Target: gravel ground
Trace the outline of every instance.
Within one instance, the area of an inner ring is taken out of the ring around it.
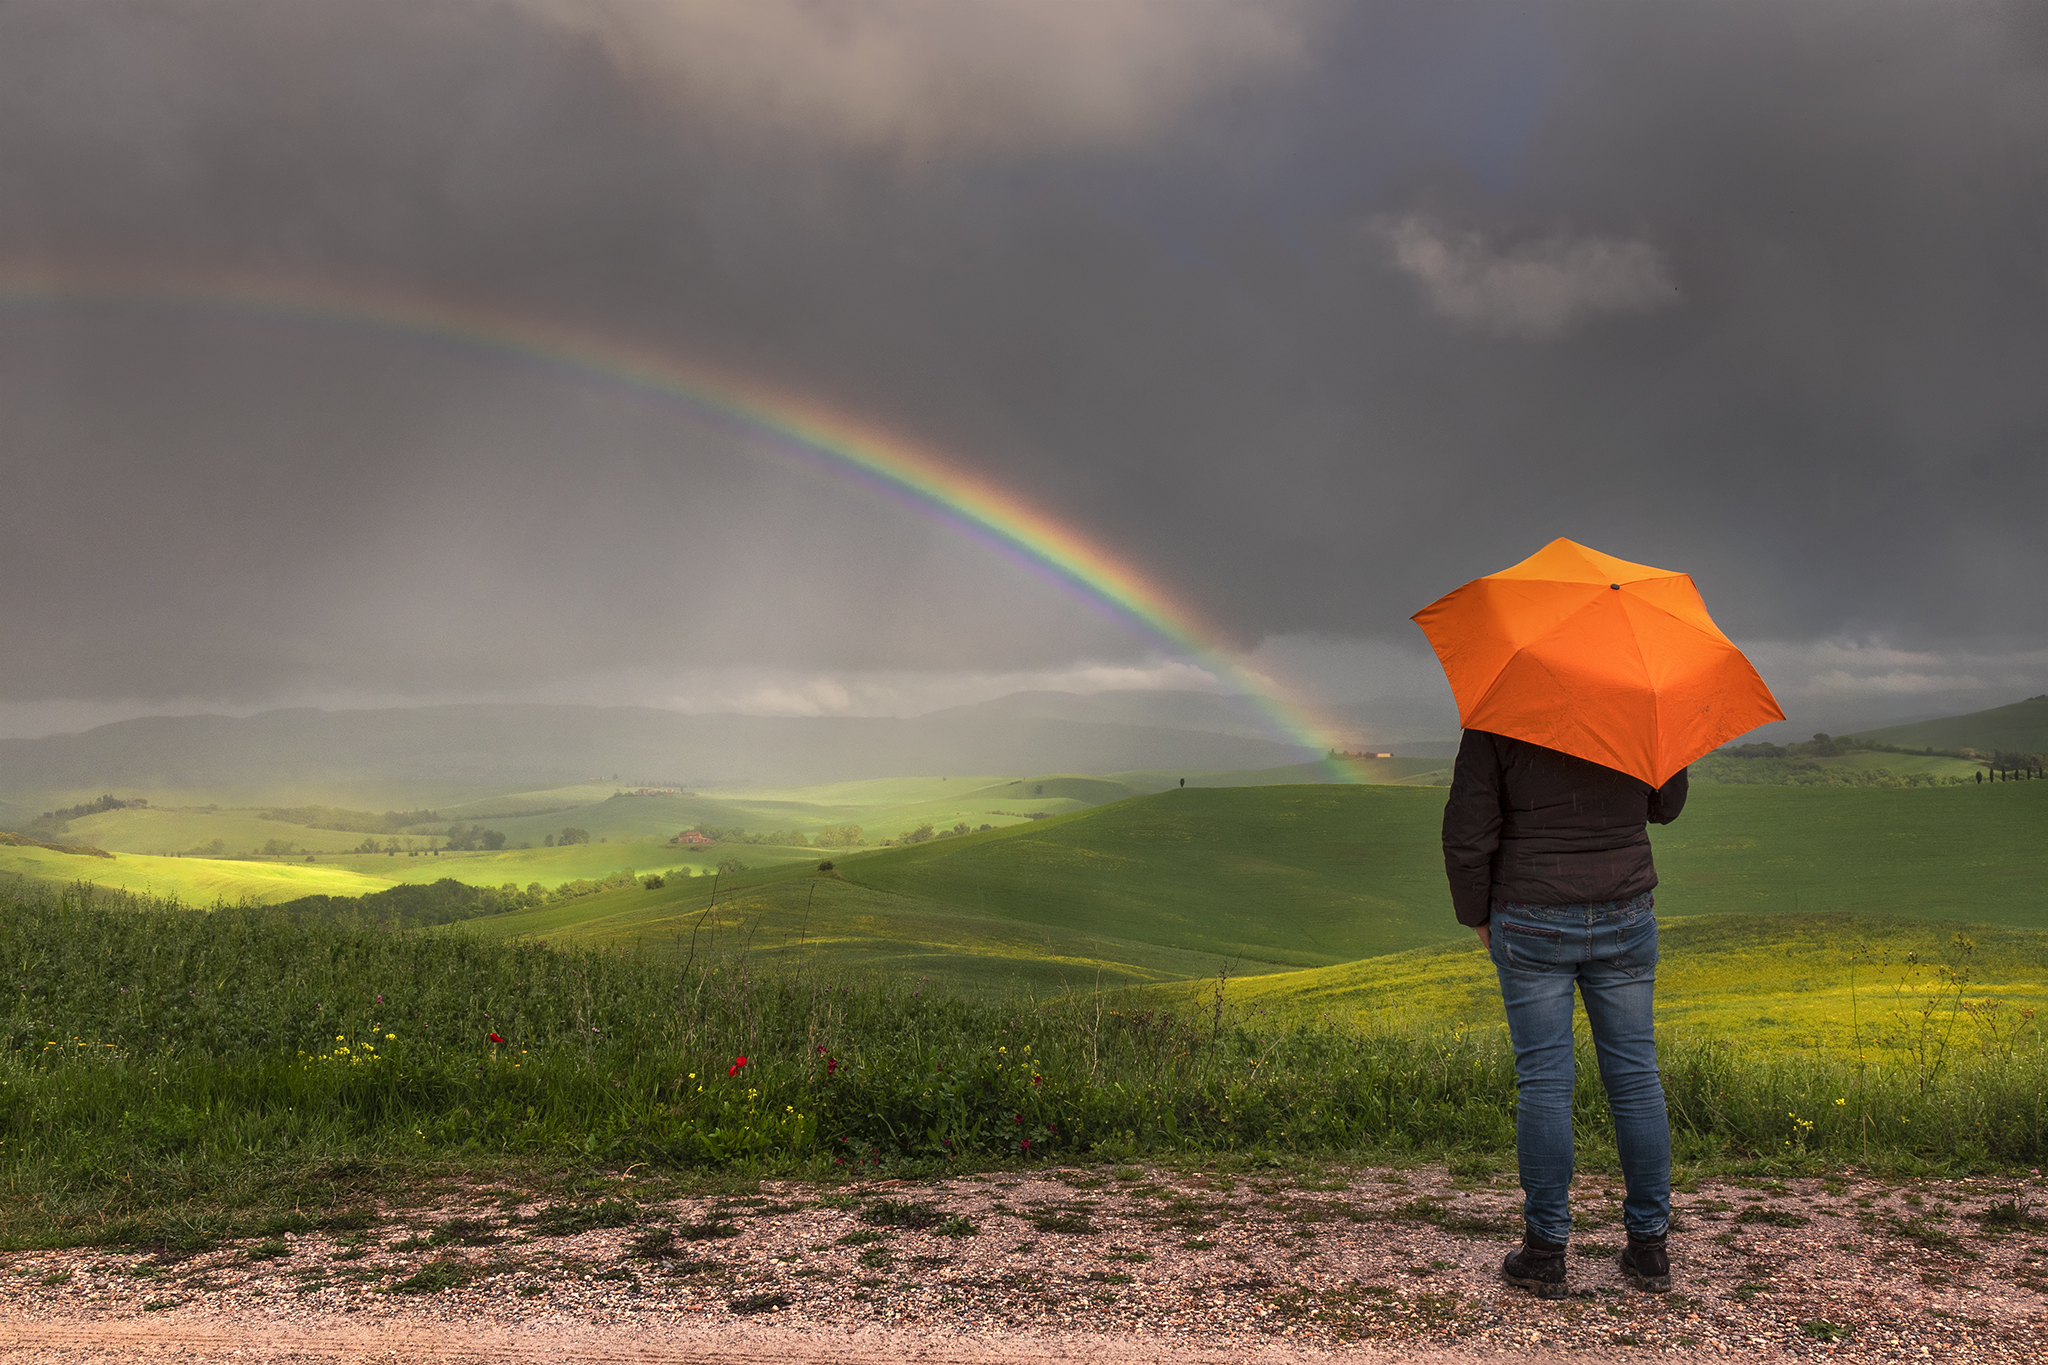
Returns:
[[[1674,1293],[1652,1296],[1625,1287],[1612,1260],[1621,1243],[1618,1184],[1598,1177],[1581,1183],[1569,1298],[1543,1302],[1500,1283],[1497,1265],[1520,1231],[1513,1177],[1454,1178],[1441,1167],[1265,1177],[1121,1167],[823,1187],[764,1181],[756,1195],[641,1204],[626,1180],[610,1196],[544,1208],[484,1187],[419,1208],[391,1208],[362,1231],[290,1235],[196,1252],[100,1248],[0,1255],[0,1360],[123,1359],[166,1348],[192,1359],[555,1359],[1232,1360],[1318,1356],[1461,1360],[1483,1355],[1834,1357],[1840,1359],[2048,1360],[2048,1181],[1881,1181],[1861,1176],[1704,1183],[1675,1197]]]

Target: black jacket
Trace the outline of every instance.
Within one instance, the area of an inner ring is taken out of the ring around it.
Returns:
[[[1613,769],[1528,742],[1476,729],[1464,732],[1444,817],[1442,841],[1455,912],[1460,923],[1474,927],[1489,922],[1491,901],[1554,905],[1627,900],[1657,885],[1646,822],[1668,824],[1681,813],[1689,789],[1684,769],[1659,788]]]

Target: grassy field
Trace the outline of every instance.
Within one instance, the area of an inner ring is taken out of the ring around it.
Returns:
[[[2033,1027],[2029,1015],[2048,1023],[2048,932],[1887,918],[1777,914],[1687,917],[1661,921],[1656,1011],[1660,1029],[1682,1037],[1729,1041],[1766,1054],[1805,1051],[1848,1057],[1896,1054],[1914,1049],[1995,1048],[1999,1040]],[[1475,938],[1466,941],[1319,969],[1248,977],[1224,983],[1228,1008],[1279,1025],[1326,1020],[1376,1031],[1394,1028],[1506,1030],[1494,969]],[[1162,996],[1194,1008],[1212,1003],[1216,981],[1155,987]]]
[[[473,923],[464,931],[688,953],[691,933],[729,945],[743,940],[764,957],[879,968],[969,992],[1111,985],[1335,963],[1446,940],[1458,932],[1442,908],[1435,825],[1442,798],[1422,788],[1332,786],[1176,790],[1002,830],[838,857],[832,874],[816,877],[804,864],[713,888],[700,878],[652,892],[629,890]]]
[[[152,806],[109,811],[70,820],[68,830],[56,837],[63,841],[90,845],[116,852],[167,855],[202,848],[217,838],[224,843],[223,855],[233,857],[262,849],[272,839],[293,845],[299,853],[337,854],[356,846],[365,837],[359,833],[312,829],[300,825],[264,819],[259,811],[161,808]]]
[[[218,902],[276,902],[314,894],[356,896],[383,889],[391,882],[328,864],[307,864],[285,860],[269,863],[234,860],[124,855],[108,859],[60,853],[38,848],[0,846],[0,887],[13,880],[62,886],[83,880],[103,887],[176,898],[190,905],[208,906]]]
[[[1696,787],[1679,822],[1651,830],[1660,877],[1659,912],[1670,915],[1789,912],[1947,920],[2048,930],[2048,782],[1914,789]]]
[[[1473,942],[1448,914],[1437,841],[1441,794],[1411,787],[1316,787],[1174,791],[990,833],[836,857],[833,874],[814,876],[809,860],[720,883],[698,878],[657,891],[625,890],[473,923],[464,932],[647,949],[665,955],[745,941],[763,959],[868,968],[973,994],[1267,974],[1353,962],[1368,975],[1403,951]],[[1664,917],[1842,915],[1862,921],[1949,921],[2048,931],[2048,850],[2036,834],[2048,812],[2048,785],[1966,789],[1700,788],[1679,823],[1655,831]]]
[[[715,921],[734,933],[750,914],[759,943],[803,942],[812,955],[839,955],[976,989],[999,982],[1147,981],[1333,965],[1459,939],[1445,906],[1437,837],[1442,794],[1422,786],[1332,785],[1174,789],[962,837],[857,853],[752,845],[686,849],[666,844],[677,798],[614,796],[533,819],[536,829],[587,819],[593,843],[426,856],[322,855],[320,861],[122,857],[110,861],[11,848],[7,871],[64,883],[82,877],[208,904],[217,897],[277,900],[451,877],[486,886],[592,880],[622,869],[707,872],[726,856],[748,863],[745,901],[727,899]],[[1680,822],[1653,831],[1667,917],[1737,913],[1833,913],[2048,928],[2048,783],[2007,783],[1951,788],[1888,789],[1698,786]],[[711,892],[706,877],[688,877],[657,892],[614,893],[504,922],[502,933],[544,933],[610,943],[670,943],[680,917],[701,913]],[[959,798],[941,795],[951,782],[868,784],[814,795],[816,811],[1007,811],[1114,796],[1130,784],[1052,777],[966,787]],[[185,819],[180,813],[122,810],[74,821],[75,837],[143,818]],[[798,803],[758,794],[747,815],[766,829]],[[836,860],[836,878],[815,890],[799,881],[822,855]],[[525,794],[542,802],[589,793]]]
[[[1249,1001],[1185,1010],[1131,991],[983,1000],[826,972],[766,972],[730,954],[681,964],[644,955],[570,952],[455,933],[400,933],[255,909],[206,912],[30,888],[0,916],[0,1245],[64,1239],[170,1243],[243,1212],[359,1207],[365,1185],[422,1176],[439,1162],[518,1163],[569,1172],[924,1173],[992,1164],[1190,1158],[1229,1152],[1349,1160],[1510,1151],[1513,1143],[1513,1065],[1495,1030],[1434,1031],[1413,1014],[1389,1030],[1313,1018],[1283,1028]],[[2032,1026],[1990,1042],[1975,1034],[1932,1056],[1760,1049],[1667,1029],[1661,1056],[1679,1161],[1783,1172],[1852,1160],[1868,1169],[2010,1170],[2048,1157],[2048,1048]],[[1611,1133],[1590,1058],[1582,1056],[1574,1119],[1589,1166],[1611,1165]],[[1732,948],[1729,963],[1773,947],[1747,941]]]
[[[1163,769],[1114,773],[1108,776],[1143,793],[1177,789],[1184,777],[1186,787],[1229,787],[1340,783],[1350,782],[1386,785],[1447,785],[1451,772],[1451,761],[1443,758],[1347,758],[1256,770],[1185,773]]]

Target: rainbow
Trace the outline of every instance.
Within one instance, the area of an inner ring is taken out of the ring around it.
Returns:
[[[943,518],[990,547],[1021,560],[1255,698],[1280,730],[1297,742],[1325,753],[1332,748],[1331,730],[1281,683],[1238,662],[1198,613],[1107,548],[1019,495],[926,444],[846,410],[647,344],[501,309],[368,287],[248,275],[165,270],[0,265],[0,308],[132,306],[223,312],[285,321],[367,329],[436,344],[452,344],[634,390],[778,439],[781,447]]]

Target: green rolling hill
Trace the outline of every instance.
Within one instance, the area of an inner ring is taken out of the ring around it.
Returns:
[[[1437,837],[1444,793],[1421,786],[1312,785],[1169,789],[957,837],[855,852],[725,845],[689,853],[632,834],[644,822],[667,828],[667,798],[606,796],[575,811],[613,811],[614,842],[432,857],[323,857],[318,864],[124,856],[109,860],[23,847],[0,848],[0,873],[173,892],[194,901],[361,895],[398,881],[462,880],[490,885],[596,879],[627,865],[652,872],[736,854],[751,867],[738,877],[685,876],[652,890],[638,884],[432,930],[623,948],[676,958],[746,953],[757,967],[869,972],[970,995],[1134,987],[1211,998],[1218,973],[1227,973],[1230,1008],[1278,1021],[1311,1013],[1362,1021],[1486,1025],[1499,1022],[1489,966],[1448,912]],[[1666,927],[1662,1007],[1667,1022],[1791,1047],[1840,1045],[1865,1008],[1912,1013],[1928,998],[1922,973],[1948,950],[1955,924],[1972,925],[1971,998],[2003,1001],[2001,1020],[2048,1003],[2048,783],[1895,789],[1698,786],[1678,823],[1654,830]],[[812,811],[934,812],[1021,808],[1111,797],[1133,784],[1057,776],[981,783],[896,780],[889,789],[807,794]],[[756,793],[749,812],[787,814],[796,801]],[[77,821],[83,827],[146,813],[119,810]]]
[[[1173,791],[961,838],[838,856],[829,875],[799,863],[721,884],[697,877],[655,891],[619,890],[563,905],[472,922],[464,931],[539,936],[679,952],[745,944],[762,959],[882,967],[972,990],[1153,982],[1230,973],[1249,976],[1352,963],[1471,940],[1448,913],[1438,842],[1442,792],[1404,787],[1307,786]],[[2047,784],[1901,789],[1701,787],[1678,823],[1655,831],[1662,915],[1843,915],[1863,920],[1954,921],[2048,931]]]
[[[1857,740],[1912,748],[1971,749],[1987,754],[1997,751],[2048,753],[2048,693],[2018,702],[1973,713],[1869,731],[1850,737]]]
[[[962,907],[1000,920],[1147,942],[1256,964],[1258,969],[1339,961],[1439,941],[1447,932],[1432,900],[1440,898],[1436,827],[1443,798],[1422,788],[1329,785],[1260,788],[1178,789],[1020,828],[848,859],[842,875],[863,887]]]

